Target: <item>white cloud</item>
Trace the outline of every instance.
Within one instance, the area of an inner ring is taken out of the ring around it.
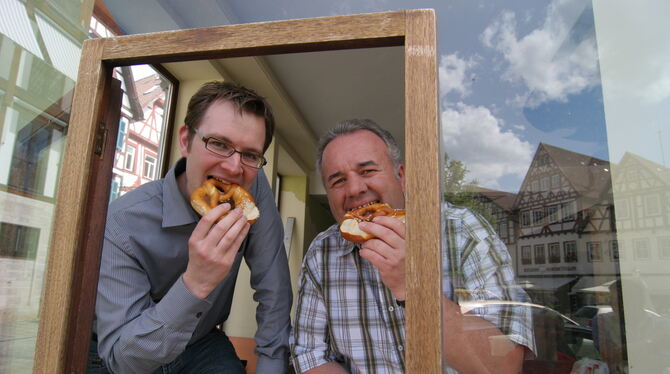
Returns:
[[[472,58],[466,60],[459,57],[457,53],[446,55],[441,56],[439,68],[440,97],[445,98],[449,93],[454,92],[459,94],[463,97],[468,96],[471,91],[471,84],[473,75],[469,71],[477,65],[476,59]]]
[[[598,58],[593,28],[588,27],[589,18],[588,9],[581,0],[556,0],[548,8],[546,18],[542,26],[521,37],[517,36],[516,14],[509,12],[503,13],[500,18],[484,30],[480,38],[484,45],[501,53],[507,63],[503,78],[514,83],[522,83],[533,93],[525,104],[533,106],[549,100],[565,101],[568,95],[575,94],[599,84]]]
[[[525,174],[532,158],[534,149],[531,144],[521,139],[513,132],[503,130],[501,121],[492,114],[489,109],[481,106],[472,106],[459,103],[453,108],[449,108],[443,111],[441,117],[445,150],[451,159],[459,160],[463,162],[468,170],[467,180],[474,179],[478,180],[481,186],[489,188],[500,188],[498,178],[512,174],[522,178]]]
[[[596,24],[604,93],[610,108],[635,107],[641,103],[652,106],[657,106],[661,111],[668,106],[666,100],[670,99],[670,40],[667,36],[668,16],[670,12],[670,1],[645,1],[639,2],[613,1],[593,1]],[[644,118],[644,113],[630,116],[638,120]],[[640,112],[647,112],[651,109],[646,106]]]

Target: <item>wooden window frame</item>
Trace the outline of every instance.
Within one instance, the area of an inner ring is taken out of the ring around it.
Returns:
[[[113,90],[112,68],[119,66],[307,52],[392,46],[404,46],[406,203],[408,252],[406,260],[407,278],[406,327],[406,372],[411,373],[442,373],[442,363],[441,318],[441,280],[439,142],[435,13],[431,10],[408,10],[401,11],[224,26],[85,40],[83,48],[56,206],[55,223],[48,258],[44,297],[42,301],[33,373],[83,373],[92,323],[104,219],[110,184],[113,154],[115,147],[118,121],[99,126],[114,108],[108,103]],[[102,152],[98,146],[102,139],[108,147]]]

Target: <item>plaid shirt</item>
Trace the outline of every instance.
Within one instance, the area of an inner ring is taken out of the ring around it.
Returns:
[[[342,238],[337,225],[333,225],[314,239],[303,262],[300,279],[298,300],[291,346],[295,370],[300,373],[330,362],[338,362],[354,373],[404,373],[404,309],[398,306],[389,290],[383,285],[379,273],[369,262],[358,255],[358,247]],[[509,253],[486,222],[469,211],[445,205],[446,218],[443,223],[444,232],[443,255],[443,283],[445,296],[457,301],[492,300],[529,301],[527,295],[515,285]],[[470,313],[486,319],[502,330],[513,342],[535,349],[529,308],[517,305],[496,305],[475,308]],[[449,368],[445,368],[445,372],[455,372]]]

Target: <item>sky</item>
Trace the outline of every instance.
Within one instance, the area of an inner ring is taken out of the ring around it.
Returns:
[[[537,147],[542,142],[603,159],[609,159],[593,11],[590,0],[531,0],[481,1],[476,0],[428,1],[377,0],[349,1],[299,1],[279,0],[271,2],[259,0],[225,2],[228,10],[239,18],[236,22],[252,22],[417,8],[432,8],[436,11],[438,30],[440,109],[444,149],[451,158],[463,161],[469,171],[467,178],[476,180],[484,187],[514,192],[518,191]]]

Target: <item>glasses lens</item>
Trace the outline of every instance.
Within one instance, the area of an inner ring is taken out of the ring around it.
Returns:
[[[263,157],[252,153],[242,153],[241,156],[241,161],[245,164],[252,167],[256,168],[260,168],[264,165],[265,161]]]
[[[226,143],[222,141],[218,140],[214,138],[209,138],[206,143],[206,147],[211,151],[220,155],[227,157],[231,156],[235,151],[233,147]]]

